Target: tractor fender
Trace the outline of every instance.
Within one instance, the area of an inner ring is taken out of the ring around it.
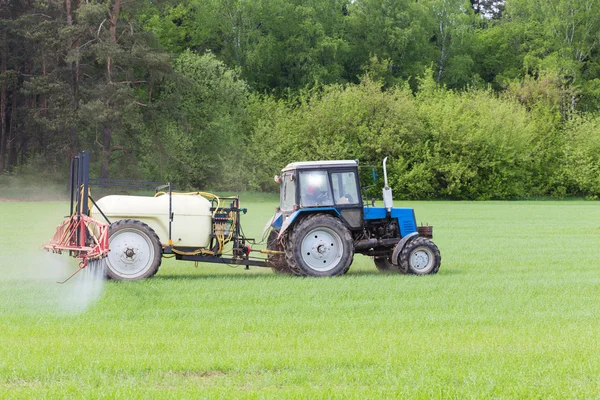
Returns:
[[[268,230],[272,228],[275,230],[277,230],[281,229],[283,218],[283,216],[281,212],[276,212],[273,216],[273,217],[269,219],[264,227],[263,232],[263,236],[265,236]]]
[[[403,237],[397,244],[394,249],[391,260],[392,264],[397,265],[397,261],[400,253],[408,243],[418,236],[418,232],[413,232]]]
[[[339,217],[340,215],[339,211],[335,208],[331,207],[325,208],[311,208],[298,210],[288,216],[283,222],[279,231],[278,239],[282,237],[282,236],[293,223],[297,218],[297,217],[301,215],[303,216],[308,214],[321,213],[333,213]]]

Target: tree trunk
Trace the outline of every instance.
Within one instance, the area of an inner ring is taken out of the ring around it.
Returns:
[[[116,44],[117,42],[117,38],[116,31],[120,12],[121,0],[115,0],[114,4],[109,12],[109,29],[111,41]],[[112,72],[113,66],[112,61],[112,56],[109,55],[107,59],[107,74],[108,84],[112,83]]]
[[[110,174],[110,153],[112,134],[112,127],[105,126],[103,133],[103,142],[101,168],[101,180],[103,181],[109,178]],[[116,31],[120,12],[121,0],[116,0],[109,11],[109,29],[111,41],[115,44],[117,43],[117,36]],[[112,85],[112,74],[113,68],[112,57],[110,54],[107,58],[107,84]],[[106,123],[110,125],[110,122]]]
[[[68,68],[71,72],[72,98],[72,108],[73,114],[77,114],[78,102],[79,102],[78,95],[79,65],[79,59],[75,63],[71,62],[68,63]],[[69,128],[70,148],[70,152],[72,157],[78,153],[78,132],[76,122]],[[71,0],[66,0],[66,4],[67,24],[70,26],[74,25],[73,16],[72,4]],[[78,48],[78,39],[73,42],[69,38],[68,48],[73,49]],[[75,4],[76,10],[78,6],[78,3],[76,0]],[[73,120],[77,121],[76,115]]]
[[[101,184],[104,184],[104,180],[108,179],[110,175],[109,167],[110,165],[110,146],[112,134],[112,129],[108,127],[105,127],[103,133],[103,144],[101,166],[101,171],[100,176],[101,180]]]
[[[17,119],[17,115],[18,87],[18,81],[15,77],[13,87],[11,104],[10,123],[8,131],[7,149],[8,155],[7,162],[8,160],[8,170],[11,172],[16,164],[16,137],[15,128]]]
[[[4,172],[5,168],[6,160],[7,129],[6,123],[7,93],[7,85],[4,79],[0,92],[0,120],[1,118],[0,127],[1,131],[0,136],[0,173]],[[5,74],[7,70],[7,59],[8,55],[7,42],[7,33],[5,28],[2,33],[2,60],[0,68],[2,74]]]

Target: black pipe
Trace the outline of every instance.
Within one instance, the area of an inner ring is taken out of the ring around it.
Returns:
[[[89,192],[89,152],[84,150],[81,154],[81,164],[82,169],[80,185],[84,187],[82,188],[83,192],[83,196],[82,203],[80,210],[83,215],[89,216],[88,198]]]
[[[89,198],[92,202],[94,206],[95,206],[106,221],[110,226],[111,223],[110,221],[103,212],[97,205],[93,198],[90,195]]]
[[[172,204],[172,186],[171,182],[168,183],[169,191],[169,236],[168,238],[169,242],[168,242],[170,247],[172,244],[172,223],[173,219]]]
[[[359,241],[354,243],[354,248],[360,250],[378,247],[392,247],[398,243],[402,238],[393,238],[391,239],[368,239]]]
[[[71,164],[70,187],[70,209],[69,216],[73,216],[74,201],[74,197],[75,175],[76,171],[75,170],[75,161],[77,157],[78,156],[72,157]]]

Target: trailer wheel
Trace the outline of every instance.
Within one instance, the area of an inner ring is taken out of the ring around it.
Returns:
[[[441,257],[438,247],[430,240],[423,237],[417,237],[417,238],[409,242],[400,253],[398,263],[401,270],[405,270],[409,273],[417,275],[435,274],[439,270],[441,263]]]
[[[147,225],[139,221],[127,219],[118,221],[110,225],[109,232],[109,251],[107,259],[107,277],[111,279],[120,280],[139,280],[152,277],[156,274],[161,263],[162,249],[159,239],[154,230]]]
[[[380,271],[386,272],[390,271],[394,271],[395,272],[400,271],[399,267],[396,265],[392,264],[390,257],[379,257],[379,256],[373,258],[375,266]]]
[[[285,254],[276,255],[268,254],[267,256],[267,260],[271,267],[274,273],[279,274],[293,274],[293,271],[289,267],[285,259]],[[269,235],[267,239],[267,250],[282,251],[283,253],[284,249],[278,239],[278,231],[272,230]]]
[[[313,276],[322,277],[344,275],[348,270],[353,260],[354,250],[352,239],[349,231],[345,225],[338,219],[326,214],[314,214],[307,217],[298,223],[290,234],[286,246],[285,252],[288,265],[295,274],[303,276]]]

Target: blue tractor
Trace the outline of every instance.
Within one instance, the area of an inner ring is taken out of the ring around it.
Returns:
[[[336,276],[345,274],[349,270],[355,253],[371,256],[377,268],[382,271],[395,271],[406,274],[426,275],[438,272],[441,262],[440,251],[432,241],[432,226],[417,226],[414,210],[410,208],[396,208],[392,206],[392,193],[388,185],[385,159],[383,163],[385,182],[383,192],[384,208],[365,204],[361,194],[357,160],[332,161],[296,162],[287,165],[275,179],[280,185],[280,205],[265,229],[271,229],[267,239],[268,262],[274,272],[306,276]]]

